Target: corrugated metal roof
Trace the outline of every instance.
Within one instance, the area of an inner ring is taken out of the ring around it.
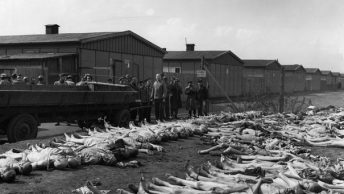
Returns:
[[[319,72],[321,71],[317,68],[305,68],[307,74],[308,73],[316,73],[318,70]]]
[[[0,36],[0,44],[11,44],[42,43],[63,42],[78,42],[85,39],[112,34],[116,32],[95,32],[93,33],[71,33],[53,34],[49,34],[29,35],[20,35],[4,36]]]
[[[322,76],[323,75],[327,75],[331,74],[331,71],[325,70],[326,71],[322,70],[321,71]]]
[[[213,59],[220,55],[224,54],[227,51],[169,51],[165,54],[164,58],[165,60],[169,60],[186,59],[201,59],[203,55],[205,58],[206,59]]]
[[[275,62],[277,60],[257,60],[249,59],[251,60],[244,59],[246,60],[243,60],[245,68],[246,67],[264,67],[264,68],[271,64]]]
[[[217,58],[225,54],[229,54],[239,61],[239,62],[243,63],[243,61],[231,51],[168,51],[164,56],[163,60],[193,60],[197,59],[199,60],[204,56],[205,59],[212,60]]]
[[[0,56],[0,61],[3,60],[21,60],[34,59],[38,59],[55,58],[65,56],[71,56],[77,54],[75,53],[24,53],[24,54],[6,55],[4,55]]]
[[[338,72],[332,72],[333,77],[334,76],[338,76],[336,77],[340,76],[340,73]]]
[[[68,42],[73,43],[77,42],[84,43],[101,39],[109,38],[118,36],[131,35],[146,43],[148,45],[162,53],[166,53],[160,47],[131,31],[129,29],[128,31],[116,32],[103,32],[81,33],[71,33],[51,34],[47,34],[25,35],[18,35],[4,36],[0,36],[0,45],[21,44],[27,44],[50,43],[63,43]]]
[[[300,68],[304,70],[303,66],[298,64],[293,64],[295,65],[283,65],[281,66],[285,69],[283,70],[290,71],[295,71],[300,69]]]

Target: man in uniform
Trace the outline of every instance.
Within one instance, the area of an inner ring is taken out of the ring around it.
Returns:
[[[25,85],[31,85],[31,83],[28,77],[24,76],[26,77],[23,77],[23,82],[24,80]]]
[[[85,81],[86,80],[85,76],[83,77],[82,77],[80,81],[76,83],[76,86],[82,86],[87,85]]]
[[[8,77],[7,74],[3,73],[0,75],[0,85],[10,85],[12,84],[8,81]]]
[[[25,85],[26,84],[23,78],[22,74],[18,74],[17,79],[17,84],[21,85]]]
[[[196,93],[196,97],[198,109],[198,116],[202,116],[207,115],[206,108],[206,103],[208,99],[208,90],[203,84],[202,80],[199,80],[198,83],[198,87]]]
[[[93,77],[89,74],[85,74],[86,82],[92,82],[93,81]]]
[[[136,77],[132,77],[129,85],[134,89],[134,90],[139,91],[138,85],[138,81]]]
[[[139,89],[140,93],[140,98],[142,102],[142,106],[146,106],[144,107],[146,108],[140,109],[139,120],[141,123],[145,118],[148,123],[151,123],[151,106],[150,95],[152,91],[151,80],[147,79],[149,80],[143,81],[142,80],[142,84]]]
[[[179,84],[179,80],[177,78],[173,78],[173,83],[171,85],[171,89],[170,91],[171,95],[170,99],[171,109],[171,115],[173,119],[178,119],[178,109],[182,107],[181,96],[181,95],[183,92],[181,86]]]
[[[73,82],[72,77],[72,75],[68,75],[66,81],[67,85],[70,86],[75,86],[75,82]]]
[[[120,84],[124,85],[125,83],[124,79],[126,78],[124,77],[120,77],[119,80],[119,84]]]
[[[192,81],[189,81],[187,87],[185,89],[185,94],[187,95],[186,104],[186,110],[188,110],[189,116],[189,118],[192,118],[192,113],[195,118],[196,116],[196,90],[194,89]]]
[[[45,85],[43,76],[41,74],[40,76],[39,74],[38,79],[37,85]]]
[[[17,75],[16,73],[13,73],[11,77],[12,86],[13,85],[23,85],[26,83],[23,82],[21,74]]]
[[[170,94],[171,84],[170,84],[168,79],[165,75],[163,78],[163,83],[166,90],[165,91],[165,101],[163,106],[164,110],[164,118],[165,120],[169,120],[170,118]]]
[[[67,85],[66,80],[66,74],[60,74],[59,77],[60,77],[59,80],[55,81],[54,84],[55,85]]]

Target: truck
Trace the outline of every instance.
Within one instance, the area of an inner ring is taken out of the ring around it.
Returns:
[[[12,85],[8,86],[0,85],[0,134],[6,134],[9,142],[14,142],[29,139],[33,139],[37,137],[39,123],[63,121],[77,121],[79,127],[89,127],[101,117],[106,117],[109,122],[114,125],[123,127],[128,126],[133,114],[140,106],[139,93],[129,86],[117,84],[111,84],[95,82],[90,82],[83,86],[66,86],[44,85]]]

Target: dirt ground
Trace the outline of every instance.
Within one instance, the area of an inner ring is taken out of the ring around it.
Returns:
[[[179,177],[184,177],[185,173],[184,166],[189,159],[192,165],[197,166],[208,161],[215,161],[219,159],[219,156],[203,155],[196,154],[198,150],[209,148],[209,145],[204,145],[198,137],[191,137],[191,138],[168,142],[162,144],[167,152],[160,153],[157,152],[153,155],[140,154],[136,159],[141,162],[144,166],[137,168],[128,168],[124,169],[113,167],[97,165],[93,166],[85,166],[76,170],[67,170],[39,171],[35,171],[29,176],[18,176],[16,182],[11,184],[3,183],[0,186],[0,193],[71,193],[72,190],[81,187],[88,180],[92,181],[96,180],[100,180],[101,184],[100,189],[115,191],[118,188],[127,189],[127,184],[138,184],[141,174],[148,180],[154,177],[158,177],[164,179],[165,174],[169,173]],[[332,158],[333,159],[344,157],[344,150],[339,148],[313,148],[311,153]],[[34,144],[39,142],[44,143],[50,142],[48,138],[44,140],[34,140],[11,144],[1,145],[0,152],[4,152],[11,148],[25,148],[28,143]]]
[[[72,190],[83,186],[86,181],[100,180],[101,184],[99,187],[101,189],[114,191],[118,188],[122,188],[127,189],[127,184],[138,184],[141,174],[148,180],[154,177],[164,178],[165,173],[169,173],[181,177],[185,176],[184,167],[187,161],[196,166],[208,161],[218,160],[219,156],[202,155],[198,155],[197,150],[204,149],[211,147],[208,145],[203,145],[198,137],[193,137],[188,139],[181,139],[177,141],[164,143],[161,145],[165,148],[166,152],[162,153],[156,153],[152,155],[139,154],[136,160],[140,161],[144,166],[137,168],[131,168],[123,169],[115,167],[103,166],[98,165],[94,166],[85,166],[76,170],[66,170],[62,171],[58,170],[48,171],[34,171],[31,176],[17,176],[16,182],[11,184],[3,183],[0,184],[0,193],[71,193]],[[305,97],[310,97],[314,105],[323,106],[331,105],[340,106],[344,106],[344,92],[333,92],[329,93],[309,94]],[[315,148],[311,150],[313,154],[329,157],[334,160],[338,158],[344,158],[344,149],[336,148]],[[26,148],[28,143],[32,144],[39,143],[48,143],[52,138],[41,138],[43,139],[25,141],[12,144],[4,144],[0,146],[0,154],[12,148]]]

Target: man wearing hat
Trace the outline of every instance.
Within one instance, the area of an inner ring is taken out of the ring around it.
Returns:
[[[169,120],[170,118],[170,94],[171,84],[170,84],[167,76],[164,76],[162,81],[164,85],[165,89],[166,87],[165,93],[165,97],[163,106],[164,112],[164,118],[165,120]]]
[[[22,78],[22,75],[21,74],[17,75],[15,72],[14,75],[13,73],[11,77],[12,81],[12,85],[24,85],[25,84]]]
[[[85,78],[86,82],[92,82],[93,80],[93,76],[92,78],[91,74],[85,74]]]
[[[193,85],[192,81],[189,81],[187,87],[185,89],[185,94],[187,95],[186,104],[186,109],[187,109],[189,114],[189,118],[191,118],[193,113],[194,118],[195,116],[196,118],[196,92],[193,86]]]
[[[172,118],[177,119],[178,119],[178,109],[182,107],[181,99],[182,89],[180,85],[179,84],[179,80],[177,78],[173,78],[173,81],[171,85],[170,92],[171,96],[170,98],[171,110],[171,114]]]
[[[8,81],[8,77],[6,73],[1,73],[0,78],[0,85],[10,85],[12,84]]]
[[[55,85],[59,85],[59,86],[63,85],[67,85],[66,80],[65,82],[66,78],[66,74],[62,74],[64,73],[60,74],[59,75],[59,80],[55,81],[54,84]]]
[[[72,77],[72,75],[68,75],[66,79],[66,82],[68,86],[75,86],[75,82],[73,82]]]
[[[23,81],[25,84],[26,85],[31,85],[31,83],[28,77],[24,76],[26,77],[23,77]]]
[[[45,85],[43,76],[41,75],[39,75],[37,79],[38,79],[38,81],[36,85]]]
[[[146,107],[141,109],[139,111],[139,122],[145,121],[144,120],[145,118],[148,123],[152,122],[151,121],[151,104],[150,95],[152,91],[151,81],[147,79],[142,81],[141,80],[141,84],[139,84],[139,88],[140,98],[142,103],[143,104],[141,105]]]
[[[119,84],[124,84],[122,85],[126,84],[124,82],[125,77],[120,77],[119,80]]]
[[[198,87],[196,92],[196,96],[198,111],[198,116],[202,116],[207,115],[206,108],[206,103],[208,99],[208,90],[203,84],[202,80],[199,80],[198,83]]]
[[[76,86],[83,86],[87,85],[86,81],[85,83],[86,79],[85,77],[86,76],[82,77],[80,81],[76,83]]]

